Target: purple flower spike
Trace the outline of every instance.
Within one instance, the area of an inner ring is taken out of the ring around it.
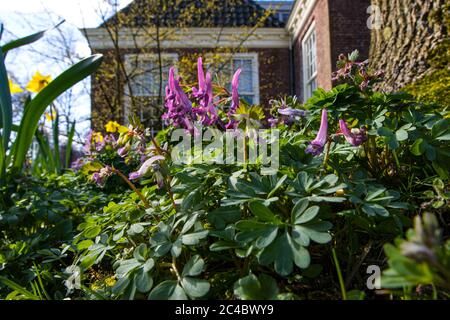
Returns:
[[[346,140],[348,142],[353,146],[359,146],[365,142],[367,141],[367,135],[366,130],[363,126],[361,129],[355,129],[349,130],[345,121],[341,119],[339,122],[340,129]]]
[[[119,148],[117,152],[120,157],[125,157],[128,153],[130,149],[130,146],[128,145],[123,146],[125,147]]]
[[[109,166],[105,166],[105,167],[96,172],[92,175],[92,179],[98,186],[103,187],[104,187],[105,183],[107,178],[113,174],[113,171],[111,167]]]
[[[160,160],[164,160],[165,158],[162,156],[160,155],[156,155],[158,156],[154,156],[144,162],[138,171],[130,173],[129,178],[131,180],[135,180],[145,176],[152,167],[153,163]]]
[[[327,141],[328,123],[327,120],[327,111],[328,110],[324,109],[322,111],[321,124],[316,138],[312,141],[310,143],[306,149],[305,151],[315,156],[316,156],[322,153],[325,145]]]
[[[83,167],[85,163],[83,158],[78,158],[78,159],[73,162],[72,161],[71,167],[74,171],[78,171]]]
[[[169,78],[168,85],[166,88],[166,92],[165,105],[168,111],[162,116],[167,122],[175,127],[182,126],[186,129],[185,125],[186,121],[192,121],[193,116],[192,111],[192,105],[189,99],[180,86],[179,81],[175,79],[174,68],[172,67],[169,72]]]
[[[198,82],[199,88],[193,88],[193,96],[197,98],[199,98],[203,96],[206,92],[206,84],[204,72],[203,67],[202,58],[200,57],[199,56],[197,65],[198,73]]]
[[[83,149],[84,153],[87,155],[91,154],[91,144],[93,132],[94,131],[90,130],[85,139],[85,143]]]
[[[296,109],[290,108],[280,108],[279,110],[278,108],[278,113],[285,116],[296,117],[302,117],[305,115],[305,111],[303,110]]]
[[[239,68],[235,73],[232,80],[232,104],[230,109],[230,113],[233,114],[234,114],[236,110],[239,106],[239,101],[240,103],[238,90],[239,86],[239,78],[241,73],[241,69]]]

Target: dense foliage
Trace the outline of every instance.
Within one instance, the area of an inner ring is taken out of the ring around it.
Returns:
[[[448,189],[450,149],[448,143],[450,136],[449,121],[438,108],[417,102],[408,94],[374,92],[371,85],[381,80],[382,73],[370,71],[355,53],[341,57],[334,77],[342,83],[329,91],[318,89],[307,103],[302,106],[292,97],[272,101],[271,111],[249,105],[238,97],[239,69],[233,78],[230,98],[227,90],[212,85],[210,73],[204,76],[200,58],[198,64],[199,88],[188,88],[170,71],[165,104],[168,127],[155,137],[134,118],[128,128],[111,121],[105,128],[108,133],[92,132],[87,137],[84,156],[73,164],[74,172],[44,177],[16,177],[3,187],[0,208],[0,297],[10,299],[315,299],[356,299],[386,297],[426,299],[449,297]],[[245,146],[251,146],[250,131],[257,128],[262,134],[279,129],[279,169],[270,175],[262,175],[263,159],[243,164],[219,164],[208,161],[180,164],[173,160],[176,143],[170,138],[177,127],[195,138],[208,128],[245,132]],[[388,268],[380,285],[390,291],[373,291],[367,281],[369,267],[384,269]],[[416,219],[415,230],[405,232],[412,227],[414,216],[423,216]]]

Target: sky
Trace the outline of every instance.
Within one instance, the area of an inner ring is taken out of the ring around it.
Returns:
[[[83,28],[96,27],[101,23],[100,12],[104,12],[108,7],[105,0],[0,0],[0,23],[4,24],[5,31],[0,44],[4,44],[16,38],[26,36],[35,32],[50,28],[63,19],[67,21],[59,28],[69,39],[72,51],[76,54],[77,61],[91,54],[90,50],[84,37],[78,29]],[[51,75],[53,79],[69,66],[69,62],[63,63],[56,63],[47,56],[58,54],[57,49],[49,47],[49,39],[58,35],[57,30],[52,30],[42,39],[32,45],[12,51],[6,58],[6,65],[9,75],[24,88],[36,71],[46,75]],[[91,103],[89,93],[91,82],[87,79],[73,88],[71,120],[77,120],[77,132],[80,139],[90,130],[90,111]],[[124,7],[133,0],[118,0],[120,7]]]

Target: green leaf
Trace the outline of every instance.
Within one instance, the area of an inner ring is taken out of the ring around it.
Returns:
[[[416,140],[410,148],[410,150],[413,155],[419,156],[423,154],[425,152],[426,148],[426,142],[421,138],[420,138]]]
[[[294,241],[290,240],[290,244],[293,252],[293,256],[294,262],[298,267],[303,269],[307,268],[310,264],[311,259],[308,250]]]
[[[181,238],[182,243],[186,245],[194,245],[198,244],[200,240],[204,238],[208,235],[208,231],[206,230],[202,231],[201,231],[193,233],[182,235]]]
[[[119,279],[114,286],[113,285],[112,292],[117,295],[118,295],[125,291],[127,287],[128,287],[130,283],[130,279],[127,277],[122,277],[124,278],[119,278]]]
[[[129,234],[132,235],[139,234],[143,232],[144,231],[144,227],[141,224],[137,223],[131,225],[129,230],[128,231]]]
[[[137,273],[134,280],[137,288],[141,293],[146,293],[150,291],[153,285],[153,280],[151,276],[150,276],[148,272],[144,271],[144,269],[140,269]]]
[[[278,220],[275,216],[271,211],[270,209],[265,206],[259,201],[254,201],[249,204],[250,211],[257,217],[261,220],[265,222],[277,222]]]
[[[73,121],[71,125],[70,129],[68,133],[68,139],[66,147],[65,158],[65,168],[69,168],[70,166],[70,162],[72,154],[72,146],[75,133],[76,121]]]
[[[449,130],[449,126],[450,120],[448,119],[441,119],[433,125],[431,132],[433,138],[439,140],[449,140],[450,133]]]
[[[293,234],[294,239],[301,245],[309,244],[309,241],[305,239],[307,237],[317,243],[322,244],[328,243],[331,239],[331,235],[329,233],[322,230],[322,226],[324,226],[324,222],[317,222],[319,223],[304,225],[297,225],[294,227]]]
[[[207,219],[218,229],[224,229],[227,223],[232,223],[236,222],[240,219],[241,215],[241,213],[239,207],[219,207],[219,208],[207,214]]]
[[[102,55],[93,55],[77,63],[64,72],[51,82],[39,93],[32,99],[26,108],[20,124],[18,134],[12,150],[12,154],[14,158],[13,165],[13,169],[17,172],[21,170],[24,161],[29,148],[32,142],[34,134],[38,126],[39,120],[46,109],[58,96],[94,72],[100,66],[102,59]]]
[[[397,141],[404,141],[408,139],[408,132],[406,130],[402,129],[401,129],[397,131],[396,132],[396,137]]]
[[[99,226],[94,226],[89,228],[84,231],[84,236],[87,238],[95,238],[101,231],[101,227]]]
[[[308,222],[312,220],[318,215],[319,211],[320,208],[317,206],[312,206],[300,214],[295,216],[295,220],[294,223],[297,224],[303,224]]]
[[[185,265],[183,269],[182,274],[183,277],[188,276],[196,276],[203,272],[204,266],[204,262],[202,258],[198,255],[196,255],[190,258],[190,259]]]
[[[94,242],[91,240],[84,240],[80,242],[77,245],[77,249],[80,251],[86,249],[88,249]]]
[[[6,278],[2,276],[0,276],[0,281],[11,289],[18,292],[26,298],[26,299],[31,300],[42,300],[40,297],[32,293],[13,281]]]
[[[268,195],[267,198],[271,198],[284,183],[287,178],[287,175],[284,175],[278,180],[275,186]]]
[[[166,280],[154,288],[151,292],[148,297],[149,300],[187,300],[187,297],[182,287],[179,286],[177,281],[170,280]]]
[[[136,247],[133,253],[133,257],[139,261],[142,262],[146,260],[147,252],[147,246],[145,243],[141,243],[138,247]]]
[[[264,249],[261,253],[259,257],[259,263],[263,265],[269,265],[274,262],[275,271],[279,274],[283,276],[287,276],[292,272],[293,268],[293,254],[292,249],[290,243],[290,238],[287,231],[280,236],[270,245]]]
[[[378,216],[388,217],[389,215],[389,211],[387,210],[382,206],[378,204],[369,203],[365,203],[362,207],[362,209],[367,215],[371,216],[380,215]]]
[[[254,221],[241,221],[236,224],[236,228],[243,231],[236,234],[236,241],[242,242],[246,243],[251,241],[256,240],[256,246],[259,248],[263,248],[267,246],[272,243],[276,236],[278,231],[278,227],[271,224],[259,223],[251,223]]]
[[[12,41],[2,46],[1,49],[5,54],[10,50],[21,47],[22,46],[30,44],[37,41],[42,38],[49,29],[47,29],[22,38]],[[66,21],[63,20],[55,26],[52,29],[56,28]]]
[[[391,137],[395,134],[389,129],[385,127],[380,127],[382,128],[378,128],[377,132],[380,136]]]
[[[143,264],[135,259],[127,259],[129,260],[124,260],[120,262],[120,266],[117,268],[116,273],[119,277],[120,278],[126,275],[135,269],[141,266]]]
[[[271,277],[262,273],[258,278],[253,273],[247,276],[236,281],[234,285],[234,295],[242,300],[275,300],[279,292],[277,284],[275,280]]]
[[[2,162],[5,163],[6,152],[8,148],[9,141],[12,128],[12,106],[10,90],[9,85],[4,85],[9,83],[6,69],[4,61],[4,57],[2,49],[0,47],[0,82],[2,85],[0,85],[0,126],[1,124],[3,129],[2,134],[2,154],[0,154],[0,157],[3,157]],[[2,174],[0,171],[0,175]],[[5,164],[2,165],[5,166]]]
[[[210,283],[206,280],[197,279],[188,277],[183,277],[181,281],[181,284],[187,295],[188,295],[193,298],[198,298],[202,297],[207,294],[210,288]]]

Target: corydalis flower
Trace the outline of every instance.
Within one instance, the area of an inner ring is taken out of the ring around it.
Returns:
[[[297,121],[300,117],[304,117],[306,113],[304,110],[296,109],[287,107],[283,107],[278,109],[278,113],[282,116],[281,119],[284,124],[288,125],[292,124],[296,119]]]
[[[72,162],[71,165],[71,169],[75,170],[73,171],[79,171],[85,164],[85,162],[84,158],[78,158],[78,159]]]
[[[171,67],[169,71],[169,79],[168,84],[166,87],[166,92],[165,105],[168,110],[162,117],[166,121],[176,127],[181,126],[192,132],[193,127],[192,122],[192,105],[186,94],[185,94],[180,85],[178,80],[175,79],[174,72],[174,67]]]
[[[213,103],[213,99],[212,82],[211,75],[208,71],[205,78],[202,59],[201,56],[198,60],[198,82],[199,88],[192,88],[192,96],[197,99],[199,103],[199,107],[193,109],[193,112],[199,116],[201,121],[203,125],[210,125],[215,124],[218,120],[218,114],[216,109]]]
[[[344,136],[347,142],[348,142],[353,146],[359,146],[365,142],[367,141],[367,135],[366,130],[363,126],[361,129],[355,129],[349,130],[345,121],[341,119],[339,122],[340,130]]]
[[[144,176],[152,169],[153,165],[156,161],[164,160],[165,159],[163,156],[159,155],[155,156],[154,156],[144,162],[138,171],[130,173],[129,178],[131,180],[135,180],[140,178]]]
[[[302,117],[305,115],[305,111],[303,110],[296,109],[290,108],[280,108],[279,110],[278,108],[278,113],[285,116],[296,117]]]
[[[232,83],[232,102],[229,114],[234,114],[236,110],[239,106],[240,101],[239,96],[238,87],[239,89],[239,78],[241,73],[241,69],[239,68],[235,73],[233,76]]]
[[[328,110],[324,109],[322,111],[321,122],[319,130],[316,138],[312,141],[310,143],[306,149],[305,151],[315,156],[316,156],[322,153],[325,145],[327,141],[328,123],[327,115],[327,111]]]
[[[103,187],[105,184],[107,178],[112,175],[113,171],[111,167],[109,166],[107,166],[101,169],[100,170],[100,171],[93,174],[92,179],[98,186]]]

